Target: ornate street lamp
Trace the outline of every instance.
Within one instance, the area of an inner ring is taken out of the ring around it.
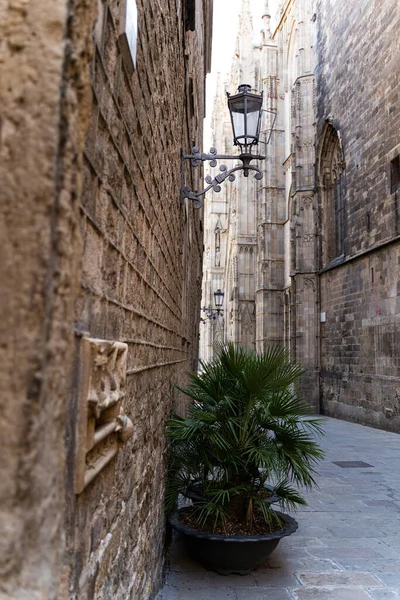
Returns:
[[[255,171],[255,178],[259,181],[262,177],[262,171],[257,167],[250,164],[252,160],[264,160],[265,156],[251,153],[251,148],[259,143],[261,112],[271,112],[274,116],[271,131],[274,125],[276,113],[262,109],[263,94],[252,93],[250,85],[244,84],[239,86],[238,93],[231,96],[228,92],[228,107],[230,112],[234,139],[234,144],[240,147],[240,155],[217,155],[217,149],[212,147],[208,154],[201,152],[198,147],[194,146],[191,154],[187,155],[182,151],[182,173],[181,202],[186,198],[193,200],[193,205],[196,209],[201,207],[201,197],[212,188],[216,193],[221,190],[221,183],[227,179],[231,182],[235,180],[234,172],[242,170],[247,178],[250,170]],[[217,160],[239,160],[243,163],[229,170],[223,163],[219,168],[221,172],[213,178],[209,175],[205,178],[207,185],[203,190],[195,192],[188,186],[184,185],[184,160],[190,160],[193,167],[197,167],[202,163],[208,161],[211,167],[217,166]]]
[[[206,307],[202,307],[202,311],[207,313],[206,316],[208,319],[212,319],[214,320],[218,318],[223,312],[222,306],[223,306],[224,293],[221,289],[217,289],[214,293],[214,300],[216,308],[215,310],[210,306]],[[203,323],[206,322],[204,318],[199,320]]]

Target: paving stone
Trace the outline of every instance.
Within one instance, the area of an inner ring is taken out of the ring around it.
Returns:
[[[379,580],[372,575],[358,572],[343,572],[337,573],[303,573],[297,574],[297,577],[304,586],[313,586],[317,587],[334,586],[379,586],[380,584]]]
[[[400,588],[400,573],[392,574],[388,574],[381,573],[377,574],[377,576],[383,583],[389,587],[396,587]]]
[[[367,571],[369,570],[375,573],[396,574],[400,573],[400,559],[386,558],[387,559],[375,559],[371,561],[367,559],[346,559],[338,561],[339,566],[346,570],[354,570]]]
[[[263,589],[255,588],[243,588],[235,590],[237,598],[237,600],[292,600],[293,597],[287,589],[283,588],[261,588]]]
[[[292,594],[295,600],[371,600],[371,597],[365,590],[353,588],[336,588],[328,589],[304,587],[292,590]]]
[[[201,572],[188,572],[184,573],[178,572],[172,572],[169,574],[167,583],[177,588],[195,588],[199,589],[206,588],[248,587],[253,587],[257,585],[254,575],[251,573],[245,576],[237,575],[232,575],[226,576],[204,570]]]
[[[369,590],[368,591],[374,600],[397,600],[400,598],[399,594],[396,590],[392,590],[388,588],[377,588]]]
[[[389,547],[383,540],[376,538],[342,538],[340,541],[340,547],[347,547],[372,549],[380,553],[388,549]],[[330,548],[338,546],[338,538],[331,536],[333,537],[325,538],[318,540],[321,542],[320,546]]]
[[[296,586],[298,585],[298,581],[294,573],[286,572],[280,572],[269,570],[258,570],[253,573],[258,587],[285,587]]]
[[[331,534],[339,539],[344,538],[352,538],[350,539],[361,537],[370,537],[374,538],[379,537],[384,537],[384,533],[383,528],[375,529],[369,529],[361,526],[357,529],[354,527],[345,527],[340,525],[338,526],[328,526],[328,529]]]
[[[319,538],[312,537],[293,535],[283,539],[280,543],[278,549],[274,552],[273,556],[275,556],[282,548],[287,547],[293,548],[294,547],[305,547],[303,548],[312,547],[323,547],[325,544]],[[332,540],[336,540],[333,537]]]
[[[298,559],[303,558],[307,558],[311,557],[307,549],[303,547],[285,547],[287,546],[280,548],[279,552],[279,556],[283,558],[289,557],[293,558],[294,557]],[[315,548],[310,548],[311,551]],[[275,553],[277,552],[276,550]]]
[[[392,534],[393,535],[388,535],[383,538],[384,543],[392,547],[399,548],[399,555],[400,553],[400,536]]]
[[[335,547],[324,549],[326,548],[310,548],[309,553],[313,556],[317,558],[332,558],[336,559],[345,558],[368,558],[373,559],[382,557],[375,550],[368,548]]]
[[[157,596],[157,600],[238,600],[234,590],[232,589],[198,588],[178,588],[167,585]]]
[[[277,558],[272,557],[267,562],[266,569],[279,571],[296,572],[296,576],[298,571],[303,572],[323,572],[321,573],[343,570],[334,561],[327,559],[319,559],[311,557],[299,558],[293,557]],[[261,569],[257,569],[257,573],[260,573]]]
[[[318,525],[309,525],[308,523],[298,516],[295,517],[299,524],[299,528],[302,535],[306,535],[312,538],[319,538],[328,537],[333,534],[327,529],[329,528]]]

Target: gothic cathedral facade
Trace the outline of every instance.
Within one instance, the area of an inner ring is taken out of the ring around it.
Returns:
[[[242,0],[236,49],[225,90],[234,93],[240,83],[248,83],[256,93],[263,92],[265,111],[262,122],[259,151],[267,159],[258,163],[265,173],[261,181],[241,176],[205,201],[205,245],[202,307],[211,306],[216,289],[224,291],[224,311],[220,317],[207,319],[207,310],[203,311],[200,344],[201,359],[211,359],[219,343],[232,341],[261,353],[269,344],[284,344],[291,349],[292,356],[308,369],[301,390],[314,411],[393,430],[400,428],[400,247],[398,201],[400,194],[400,160],[399,79],[400,47],[395,27],[400,25],[400,8],[396,0],[385,0],[383,8],[376,0],[355,0],[344,17],[339,0],[282,0],[275,30],[271,32],[271,14],[266,0],[260,41],[255,45],[249,0]],[[219,83],[212,116],[213,144],[221,153],[232,153],[232,137],[223,84]],[[277,114],[274,123],[270,112]]]

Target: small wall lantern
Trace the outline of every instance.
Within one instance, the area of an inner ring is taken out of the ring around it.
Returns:
[[[206,316],[208,319],[212,319],[214,320],[219,317],[219,315],[223,313],[223,309],[222,308],[223,304],[224,294],[221,289],[217,289],[214,293],[214,300],[216,308],[214,309],[210,306],[206,307],[202,307],[202,311],[207,313]],[[205,319],[200,319],[201,322],[206,323]]]

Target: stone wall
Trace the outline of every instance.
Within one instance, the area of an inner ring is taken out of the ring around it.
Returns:
[[[6,254],[1,266],[3,319],[0,327],[4,357],[1,363],[2,408],[0,416],[5,443],[1,468],[1,594],[5,599],[122,599],[148,600],[154,596],[160,582],[163,559],[163,480],[165,461],[164,421],[173,403],[180,407],[183,401],[173,393],[170,381],[182,382],[185,372],[196,367],[197,356],[202,244],[200,212],[195,212],[188,201],[180,206],[180,149],[202,141],[205,70],[209,67],[211,2],[138,2],[138,40],[136,69],[132,73],[121,54],[120,30],[121,2],[98,2],[97,22],[93,4],[85,1],[52,4],[42,0],[38,3],[14,2],[0,12],[1,61],[4,74],[0,95],[1,115],[0,172],[2,244]],[[127,343],[128,356],[124,410],[133,423],[133,436],[123,445],[118,443],[119,453],[78,496],[76,492],[77,457],[82,452],[80,399],[82,338],[89,337]],[[194,188],[199,177],[186,171]]]
[[[76,19],[66,22],[71,2],[12,2],[0,6],[0,63],[1,67],[0,102],[0,219],[2,255],[0,267],[2,315],[0,329],[2,358],[0,362],[1,402],[0,419],[2,455],[0,470],[0,530],[0,597],[5,598],[54,599],[67,598],[68,569],[65,565],[65,470],[66,460],[65,433],[74,349],[74,309],[79,287],[79,262],[82,246],[78,223],[78,199],[80,194],[83,135],[90,118],[90,86],[88,64],[92,50],[91,34],[95,16],[91,6],[79,0],[72,5]]]
[[[399,266],[400,246],[395,243],[328,272],[321,279],[321,305],[326,315],[326,322],[321,325],[321,356],[322,408],[326,414],[373,425],[377,427],[398,431],[400,426],[400,399],[398,391],[400,367],[400,333]]]
[[[399,72],[400,44],[397,32],[400,21],[400,6],[396,0],[389,0],[382,4],[376,0],[351,2],[344,16],[338,1],[326,0],[318,3],[317,18],[319,36],[317,64],[318,128],[319,140],[328,119],[338,132],[341,141],[344,163],[344,221],[345,233],[343,254],[320,276],[321,310],[327,317],[321,328],[321,367],[322,407],[325,413],[398,431],[400,423],[400,408],[398,390],[400,372],[398,359],[399,347],[399,295],[398,288],[400,245],[399,240],[398,193],[391,192],[390,162],[400,153]],[[322,238],[330,235],[329,231],[322,229]]]

